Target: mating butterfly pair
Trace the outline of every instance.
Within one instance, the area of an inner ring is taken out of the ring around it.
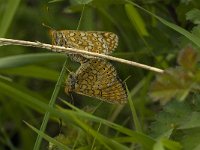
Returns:
[[[81,64],[80,68],[74,73],[70,73],[66,82],[66,86],[65,91],[67,93],[74,92],[91,97],[93,97],[112,103],[125,103],[127,100],[127,95],[125,87],[122,81],[117,75],[116,70],[113,65],[104,59],[102,59],[86,55],[75,54],[73,53],[68,53],[69,57],[73,60]],[[118,38],[116,34],[110,32],[90,31],[88,32],[72,30],[67,30],[57,31],[53,30],[49,32],[51,33],[52,41],[53,45],[57,45],[66,47],[70,48],[74,48],[87,51],[94,52],[102,54],[111,54],[113,50],[117,47],[118,43]],[[59,52],[64,52],[66,51],[53,50]]]

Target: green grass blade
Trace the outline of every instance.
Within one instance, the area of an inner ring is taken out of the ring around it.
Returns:
[[[145,24],[141,16],[138,11],[137,11],[133,5],[129,4],[125,4],[125,8],[127,15],[129,18],[133,26],[137,31],[140,36],[149,36],[149,34],[145,26]]]
[[[137,143],[138,141],[135,137],[131,137],[125,136],[127,137],[117,137],[113,139],[121,143]],[[149,143],[146,143],[146,145],[145,150],[146,149],[151,149],[153,145],[152,145]],[[148,146],[147,146],[147,144],[149,144],[151,145]]]
[[[26,88],[19,86],[21,85],[15,85],[17,84],[1,79],[0,80],[0,92],[5,95],[12,98],[14,100],[15,100],[20,103],[28,106],[33,109],[38,110],[36,111],[40,112],[44,111],[40,109],[41,108],[37,106],[42,104],[39,102],[47,102],[47,99],[45,99],[38,94],[35,93],[31,91]]]
[[[19,67],[27,65],[31,65],[37,63],[53,61],[65,61],[63,60],[67,57],[65,55],[53,53],[41,53],[39,54],[27,54],[14,56],[10,56],[2,58],[0,58],[0,69],[4,69],[11,68]]]
[[[111,141],[111,143],[107,142],[110,140],[104,138],[104,136],[96,137],[101,133],[97,133],[91,129],[86,125],[82,125],[84,121],[80,121],[79,118],[84,119],[88,119],[95,122],[101,123],[107,125],[112,128],[119,131],[120,132],[132,137],[134,140],[133,142],[141,143],[144,147],[148,148],[152,147],[155,142],[153,139],[143,134],[128,129],[124,127],[108,121],[104,119],[94,116],[76,108],[79,112],[78,112],[71,110],[56,109],[48,106],[49,105],[41,101],[45,101],[43,99],[23,89],[21,89],[13,83],[10,83],[7,81],[4,82],[0,82],[0,86],[1,92],[19,102],[30,107],[31,108],[39,112],[43,112],[47,111],[57,118],[60,118],[68,124],[73,124],[82,128],[87,132],[90,130],[90,134],[93,136],[101,143],[105,146],[112,147],[117,147],[115,146],[119,144],[114,141]]]
[[[21,0],[8,0],[7,3],[7,8],[6,8],[4,13],[2,19],[0,19],[0,37],[5,37],[5,36],[10,25],[12,21],[18,7]]]
[[[42,79],[54,81],[57,81],[59,74],[57,71],[44,67],[36,66],[25,66],[23,67],[12,68],[6,69],[1,69],[0,72],[1,73],[5,75],[7,74],[10,75],[17,75],[22,77],[26,77]]]
[[[65,66],[67,62],[67,59],[63,65],[62,70],[59,77],[54,90],[49,103],[49,107],[53,107],[55,102],[60,89],[60,86],[64,78],[65,72],[66,74]],[[45,114],[44,118],[43,119],[42,126],[41,124],[40,131],[43,132],[44,132],[46,128],[50,115],[50,112],[47,111]],[[42,138],[39,134],[38,136],[35,143],[33,150],[39,150],[41,144]]]
[[[129,149],[125,146],[109,138],[108,138],[97,132],[84,123],[82,122],[84,121],[82,121],[76,117],[74,117],[74,121],[83,129],[93,136],[94,137],[108,149],[112,150],[113,149],[127,150]]]
[[[11,138],[10,140],[9,136],[4,129],[3,127],[0,132],[3,140],[4,137],[4,140],[10,150],[17,150],[17,148],[15,148],[15,147],[11,141]]]
[[[165,20],[165,19],[162,18],[156,15],[145,9],[133,2],[128,0],[124,0],[128,3],[133,5],[149,14],[157,19],[165,25],[169,27],[174,30],[183,35],[190,40],[199,47],[200,47],[200,38],[184,29],[185,28],[182,28],[178,26],[177,25]]]
[[[172,141],[168,139],[162,139],[162,142],[165,147],[170,150],[181,150],[183,148],[180,143],[176,142],[177,141]]]
[[[23,104],[24,104],[39,112],[44,112],[46,111],[50,113],[58,118],[60,118],[68,124],[73,124],[80,127],[93,136],[108,149],[112,149],[118,147],[120,147],[120,149],[128,150],[126,147],[120,144],[115,142],[116,141],[111,140],[92,129],[92,128],[79,119],[80,117],[76,115],[76,112],[69,110],[58,110],[53,108],[42,102],[44,100],[39,100],[39,98],[38,97],[30,96],[32,95],[31,93],[26,91],[23,89],[19,89],[19,86],[13,86],[12,83],[10,85],[3,82],[0,82],[0,86],[1,92]],[[40,130],[40,133],[44,133],[44,132]],[[49,120],[45,118],[44,118],[44,120]],[[40,136],[41,138],[41,135],[37,135]]]
[[[126,42],[127,47],[130,49],[132,49],[131,45],[129,41],[129,37],[128,37],[123,29],[123,27],[122,29],[118,22],[114,19],[112,15],[107,12],[104,8],[98,8],[99,12],[102,14],[107,18],[117,27],[120,32],[122,36],[122,38],[124,38]]]
[[[55,145],[59,148],[65,150],[70,150],[70,148],[69,148],[65,145],[59,142],[53,138],[52,138],[39,130],[34,127],[28,123],[26,122],[24,122],[24,123],[39,135],[45,139],[49,142],[53,143]]]
[[[135,107],[131,98],[131,96],[127,88],[128,98],[129,105],[132,113],[132,114],[135,126],[136,131],[141,132],[142,132],[142,128],[139,121],[135,108]]]
[[[134,131],[119,125],[112,122],[110,122],[106,120],[93,115],[85,112],[74,106],[66,101],[62,100],[62,102],[66,104],[68,106],[78,112],[73,112],[80,117],[79,118],[89,119],[89,120],[101,123],[106,125],[122,133],[132,137],[133,140],[134,138],[134,142],[137,142],[141,144],[146,148],[150,149],[153,145],[155,142],[152,138],[144,134],[137,132]]]

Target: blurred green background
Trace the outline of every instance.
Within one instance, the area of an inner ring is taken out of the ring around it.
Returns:
[[[154,17],[142,10],[122,0],[57,0],[52,1],[44,0],[0,0],[0,37],[31,41],[37,41],[45,43],[51,43],[51,39],[48,34],[49,29],[41,25],[43,23],[56,30],[67,29],[76,30],[80,22],[80,30],[87,31],[108,31],[116,33],[119,37],[119,46],[112,55],[121,58],[142,63],[162,69],[165,69],[176,65],[176,58],[178,53],[182,48],[191,43],[186,37],[163,24]],[[0,149],[5,150],[10,149],[14,150],[18,149],[23,150],[33,149],[37,135],[34,131],[29,128],[23,121],[27,122],[39,129],[42,122],[45,110],[37,107],[35,99],[47,105],[50,99],[60,72],[66,59],[67,61],[67,68],[72,71],[76,70],[79,64],[73,62],[63,54],[57,54],[44,49],[30,47],[14,46],[0,46]],[[197,140],[191,140],[191,144],[185,145],[186,139],[181,139],[180,136],[172,136],[170,121],[165,123],[170,126],[165,131],[159,123],[155,123],[157,115],[167,106],[162,106],[157,102],[153,102],[148,94],[151,83],[155,77],[155,73],[150,71],[116,62],[112,62],[117,69],[119,75],[122,80],[128,78],[126,82],[139,119],[143,134],[151,139],[152,138],[163,147],[167,146],[156,139],[162,135],[167,135],[166,138],[175,140],[181,144],[184,149],[192,149],[200,147]],[[57,99],[56,104],[68,109],[69,107],[63,104],[59,98],[61,98],[73,104],[73,105],[90,113],[95,110],[94,115],[116,123],[131,130],[135,131],[135,121],[132,116],[133,111],[128,104],[123,106],[109,104],[95,99],[74,94],[72,98],[64,93],[64,88],[65,84],[63,80]],[[136,0],[135,3],[164,19],[185,29],[199,36],[199,28],[194,29],[195,21],[199,22],[200,18],[197,14],[193,17],[186,18],[186,13],[195,8],[199,10],[200,6],[199,0],[183,0],[179,1],[171,0]],[[99,142],[93,143],[94,137],[87,137],[86,131],[80,135],[78,133],[80,129],[66,125],[66,121],[61,128],[59,118],[50,117],[46,132],[49,136],[54,137],[62,130],[68,138],[66,144],[71,150],[76,140],[78,144],[74,148],[97,149],[108,149]],[[116,131],[107,127],[102,127],[99,133],[111,138],[123,136]],[[141,145],[134,141],[122,144],[129,149],[143,149]],[[172,105],[176,111],[177,107],[184,108],[190,105],[177,103]],[[88,125],[97,130],[99,126],[82,119]],[[48,149],[48,142],[43,142],[40,149]],[[161,122],[167,116],[161,115]],[[197,133],[198,128],[189,133]],[[186,113],[179,112],[181,117]],[[157,129],[160,131],[151,130],[151,128]],[[82,12],[82,10],[85,3],[85,8]],[[80,21],[81,14],[83,19]],[[190,134],[184,133],[189,137]],[[196,137],[200,137],[199,133]],[[65,79],[68,73],[66,72]]]

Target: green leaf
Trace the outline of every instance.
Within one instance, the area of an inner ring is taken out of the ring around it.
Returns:
[[[93,1],[94,0],[73,0],[73,3],[80,4],[87,4]]]
[[[10,68],[19,67],[32,64],[44,62],[55,61],[64,61],[64,58],[66,58],[66,56],[61,54],[51,53],[40,53],[38,54],[26,54],[14,56],[7,56],[9,57],[0,58],[0,69],[5,69]]]
[[[166,71],[162,74],[157,75],[156,79],[152,84],[150,88],[150,95],[155,101],[160,100],[161,103],[164,104],[171,100],[171,99],[176,97],[177,100],[182,101],[185,99],[194,85],[193,77],[191,74],[191,72],[189,72],[180,67],[176,67],[178,68],[172,68],[165,70]]]
[[[51,113],[51,115],[58,117],[56,118],[61,118],[64,122],[77,125],[97,139],[100,143],[102,143],[105,147],[110,148],[116,149],[117,147],[121,149],[127,149],[127,147],[113,140],[109,139],[96,131],[90,127],[82,121],[79,119],[88,119],[91,121],[95,121],[108,125],[113,128],[120,131],[121,132],[127,134],[131,136],[133,142],[133,139],[138,142],[144,144],[144,147],[149,148],[150,150],[150,148],[154,142],[154,140],[147,136],[143,134],[135,132],[124,127],[113,123],[101,118],[92,115],[77,109],[78,111],[59,109],[48,107],[48,104],[43,103],[42,100],[39,100],[31,94],[23,90],[19,89],[19,87],[11,83],[7,82],[0,82],[0,86],[1,92],[2,92],[9,97],[11,97],[15,100],[32,108],[32,109],[37,110],[40,112],[44,112],[45,110]]]
[[[98,9],[102,9],[102,7],[106,7],[110,5],[119,4],[124,4],[125,3],[124,0],[93,0],[91,4],[93,5],[91,6],[94,6],[98,8]]]
[[[127,142],[133,142],[140,143],[146,149],[151,149],[155,141],[150,137],[144,134],[130,130],[124,127],[108,121],[99,117],[95,116],[85,112],[74,106],[66,101],[62,100],[65,104],[76,111],[77,111],[77,115],[81,118],[89,119],[91,121],[97,122],[101,122],[101,123],[106,125],[120,132],[129,136],[131,137],[126,137],[121,139],[121,138],[116,141],[122,142],[124,141]]]
[[[67,61],[66,59],[64,63],[58,79],[53,92],[51,96],[51,98],[48,105],[51,108],[53,108],[55,104],[57,97],[59,93],[60,87],[62,86],[60,86],[64,78],[64,76],[66,72],[65,66],[67,62]],[[50,112],[48,111],[47,110],[44,116],[43,121],[41,125],[40,130],[42,132],[46,131],[45,130],[50,117]],[[38,134],[33,150],[38,150],[40,147],[42,141],[42,137],[39,135]]]
[[[154,145],[153,150],[165,150],[164,147],[164,146],[161,141],[162,140],[158,140]]]
[[[12,100],[14,100],[22,104],[27,105],[31,108],[35,109],[39,112],[43,112],[42,111],[38,105],[40,105],[40,102],[47,102],[49,101],[38,94],[31,91],[30,90],[15,83],[0,79],[0,84],[1,94],[5,95],[12,98]]]
[[[0,18],[0,35],[1,39],[3,36],[4,38],[10,25],[16,12],[18,7],[21,0],[8,0],[6,5],[6,9],[5,7],[4,10],[5,8],[4,13],[2,18]]]
[[[191,33],[183,28],[178,26],[178,25],[172,23],[154,14],[140,6],[133,2],[129,0],[125,0],[127,3],[132,4],[132,5],[137,7],[145,12],[149,14],[157,19],[165,25],[169,27],[174,30],[183,35],[194,43],[199,47],[200,47],[200,38],[197,36]]]
[[[200,144],[198,144],[198,146],[197,144],[193,150],[199,150],[200,148]]]
[[[142,128],[139,121],[138,116],[136,112],[136,111],[132,98],[131,100],[131,96],[129,92],[127,86],[126,88],[128,95],[128,100],[132,115],[135,127],[136,131],[143,133],[142,132]]]
[[[144,36],[149,36],[149,34],[145,26],[145,24],[141,16],[137,10],[136,11],[135,7],[130,4],[125,4],[125,9],[128,16],[134,28],[135,28],[139,35]]]
[[[195,24],[200,24],[200,10],[195,8],[196,9],[193,9],[186,14],[186,19],[191,21]]]
[[[64,9],[64,12],[67,13],[74,13],[81,12],[83,8],[83,5],[72,5]]]
[[[200,113],[198,112],[192,112],[190,115],[190,116],[185,117],[185,121],[184,119],[183,124],[177,129],[183,129],[194,128],[198,128],[196,127],[200,128]]]
[[[6,69],[2,69],[1,68],[0,73],[5,74],[12,75],[10,74],[15,75],[17,75],[26,77],[37,78],[44,79],[48,80],[57,81],[59,74],[60,73],[54,70],[43,67],[37,66],[25,66],[23,67],[12,68]]]
[[[70,150],[70,148],[69,148],[65,145],[63,144],[65,143],[60,143],[62,142],[55,140],[57,139],[52,138],[46,134],[37,129],[28,123],[26,121],[25,124],[38,134],[51,143],[54,143],[52,144],[57,145],[55,146],[63,150]],[[54,149],[50,149],[48,150],[52,150]]]
[[[155,118],[156,118],[156,122],[153,123],[151,127],[152,131],[152,133],[154,136],[163,138],[162,141],[166,148],[171,149],[180,149],[180,144],[184,147],[182,148],[188,150],[186,149],[192,150],[199,147],[200,137],[200,125],[199,121],[200,113],[196,111],[199,111],[199,104],[200,100],[199,96],[195,96],[197,97],[189,98],[190,101],[187,101],[180,103],[176,101],[171,102],[167,105],[164,107],[163,111],[158,114]],[[168,139],[164,138],[163,133],[167,132],[173,128],[173,132],[171,132],[171,135],[167,138],[171,138],[176,141],[174,144],[173,141],[168,141]],[[181,144],[176,143],[176,142],[178,142]]]
[[[178,26],[179,25],[174,24],[163,19],[163,18],[158,17],[156,18],[160,20],[158,21],[160,21],[167,26],[174,30],[183,35],[199,47],[200,47],[200,38],[197,36],[191,33],[183,28]]]
[[[155,120],[151,125],[151,134],[155,137],[165,137],[170,138],[173,133],[172,131],[181,126],[185,124],[185,118],[190,116],[192,112],[192,110],[189,104],[190,103],[185,102],[179,103],[181,102],[173,101],[171,102],[170,102],[162,109],[164,110],[160,112],[156,115]],[[169,133],[171,134],[168,134]]]
[[[180,143],[173,141],[165,138],[161,140],[163,141],[162,142],[164,146],[165,147],[170,150],[182,150],[182,147]]]
[[[53,3],[65,1],[63,0],[52,0],[47,3]]]
[[[199,54],[193,47],[189,46],[187,47],[180,51],[180,52],[177,59],[178,64],[185,68],[186,69],[193,71],[196,67],[197,63],[198,62],[200,57],[199,58]]]
[[[70,139],[73,140],[74,143],[74,139],[72,138],[71,137],[71,136],[66,137],[65,135],[60,133],[60,134],[53,138],[55,139],[55,140],[65,145],[65,146],[69,145],[69,142],[68,142]],[[49,150],[57,150],[59,147],[57,144],[50,141],[49,142]],[[73,129],[72,132],[74,132]]]
[[[71,0],[71,3],[74,5],[87,4],[88,4],[94,0]],[[48,3],[52,3],[64,1],[65,0],[52,0]]]
[[[181,131],[177,132],[176,140],[180,142],[182,145],[184,149],[185,150],[200,150],[198,149],[200,146],[200,128],[190,128],[192,129],[183,130],[179,130]]]
[[[189,46],[180,51],[180,52],[178,56],[177,61],[180,66],[180,67],[166,69],[163,74],[161,74],[157,75],[156,79],[152,84],[150,88],[150,95],[155,101],[160,100],[161,103],[164,104],[169,101],[173,98],[175,98],[180,101],[183,101],[187,96],[190,93],[194,90],[196,91],[200,91],[200,71],[197,65],[198,61],[199,63],[200,57],[199,52],[194,49],[193,47]]]
[[[13,80],[11,78],[4,76],[0,74],[0,79],[6,80],[11,82]]]
[[[196,25],[198,26],[193,27],[192,32],[193,34],[200,38],[200,25]]]
[[[169,150],[181,150],[182,148],[182,146],[177,142],[164,138],[159,138],[161,139],[158,139],[156,143],[154,145],[153,150],[165,150],[167,148]]]

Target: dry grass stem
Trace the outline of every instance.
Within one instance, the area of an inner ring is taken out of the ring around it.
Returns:
[[[42,48],[47,49],[51,51],[58,52],[58,51],[62,51],[62,53],[67,53],[65,54],[72,52],[70,53],[84,54],[88,55],[102,58],[118,62],[126,64],[133,66],[138,67],[152,71],[156,72],[157,73],[163,73],[164,71],[164,70],[154,67],[149,66],[144,64],[142,64],[135,62],[119,58],[102,54],[95,53],[82,50],[78,49],[71,48],[67,48],[59,46],[57,46],[49,44],[42,43],[37,41],[38,42],[33,42],[21,40],[8,39],[4,38],[0,38],[0,46],[5,45],[17,45],[26,46]],[[66,52],[63,52],[64,51]]]

